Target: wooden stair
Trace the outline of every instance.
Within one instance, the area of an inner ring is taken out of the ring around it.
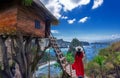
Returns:
[[[55,53],[57,57],[58,61],[60,64],[62,68],[62,70],[63,70],[72,78],[77,78],[75,70],[72,70],[72,68],[71,64],[69,64],[64,56],[57,43],[57,41],[55,37],[49,37],[52,48],[54,48]]]

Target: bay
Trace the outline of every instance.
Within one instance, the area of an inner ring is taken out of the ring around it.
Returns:
[[[88,62],[92,60],[97,54],[98,56],[98,54],[100,50],[109,46],[108,44],[91,44],[88,46],[83,46],[84,48],[86,58]],[[40,77],[44,75],[48,75],[48,65],[44,64],[46,65],[41,66],[43,67],[40,66],[36,72],[36,77]],[[57,75],[58,77],[61,71],[62,70],[58,67],[55,67],[54,63],[55,65],[55,62],[51,64],[50,67],[50,75],[52,76]],[[54,49],[51,48],[49,51],[46,52],[50,52],[50,55],[54,57],[55,57],[55,54]],[[68,48],[61,48],[61,51],[64,53],[62,54],[67,54]],[[52,60],[51,62],[53,62]]]

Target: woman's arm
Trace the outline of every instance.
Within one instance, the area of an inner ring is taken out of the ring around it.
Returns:
[[[86,52],[82,51],[83,55],[83,57],[85,57],[85,53]]]

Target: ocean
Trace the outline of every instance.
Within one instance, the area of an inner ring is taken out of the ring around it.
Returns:
[[[88,46],[83,46],[85,51],[86,60],[89,62],[90,61],[97,55],[98,55],[98,54],[100,50],[101,49],[105,48],[109,46],[108,44],[91,44]],[[42,67],[40,66],[36,72],[36,76],[39,77],[43,76],[44,75],[48,75],[48,64],[43,65]],[[61,71],[62,70],[58,67],[56,67],[53,65],[57,62],[55,62],[51,64],[50,67],[50,74],[51,76],[55,75],[59,75]],[[62,54],[66,54],[68,50],[68,48],[61,48],[61,51],[64,53]],[[51,56],[55,56],[54,48],[53,50],[51,47],[50,51],[49,49]],[[52,60],[52,62],[53,62],[53,61]],[[47,51],[47,52],[48,52],[48,51]]]

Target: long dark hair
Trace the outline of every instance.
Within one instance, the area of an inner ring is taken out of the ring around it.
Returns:
[[[82,52],[80,48],[78,48],[78,51],[76,53],[77,56],[80,56]]]

